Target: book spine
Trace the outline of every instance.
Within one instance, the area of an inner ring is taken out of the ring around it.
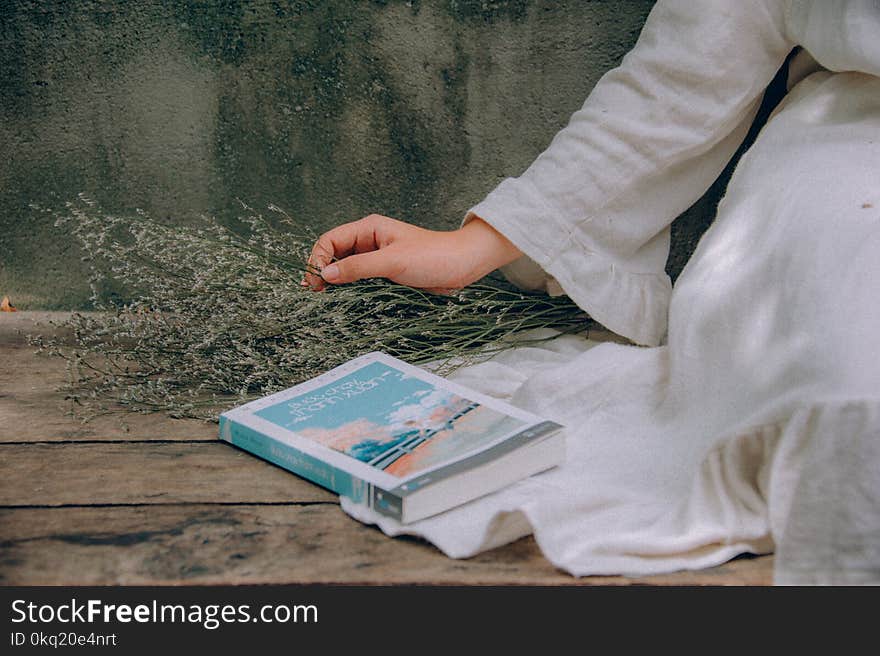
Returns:
[[[372,500],[368,490],[370,486],[360,479],[344,471],[289,445],[274,439],[238,422],[221,415],[219,428],[220,438],[261,458],[281,467],[358,503],[368,503]]]

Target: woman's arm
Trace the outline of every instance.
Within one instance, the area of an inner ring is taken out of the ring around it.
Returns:
[[[563,130],[520,177],[507,179],[467,213],[465,230],[475,217],[488,224],[552,278],[565,293],[607,327],[639,343],[657,344],[665,334],[666,314],[671,285],[664,269],[668,248],[668,225],[708,189],[743,140],[765,89],[793,46],[784,31],[788,0],[704,0],[698,4],[680,0],[659,0],[652,10],[636,45],[619,66],[606,74]],[[480,239],[472,241],[453,231],[428,238],[419,232],[405,235],[398,225],[395,240],[365,239],[357,248],[349,238],[340,241],[341,248],[326,237],[315,263],[376,249],[371,271],[386,270],[435,288],[446,274],[456,283],[466,282],[482,270],[474,264],[503,262],[513,251],[506,243]]]
[[[360,220],[339,226],[323,234],[313,248],[309,263],[320,275],[308,273],[302,283],[316,290],[324,289],[324,282],[339,284],[372,277],[383,277],[405,285],[442,293],[462,288],[521,256],[521,252],[504,236],[488,224],[477,218],[455,231],[437,231],[425,229],[381,215],[371,215]]]
[[[671,283],[665,271],[669,245],[669,224],[704,194],[725,167],[745,137],[766,88],[793,47],[786,30],[787,0],[707,0],[697,3],[676,0],[659,0],[652,10],[634,48],[624,58],[620,66],[606,73],[563,130],[520,177],[507,179],[470,211],[498,229],[528,256],[510,270],[525,282],[565,293],[606,327],[641,344],[656,345],[665,337]]]

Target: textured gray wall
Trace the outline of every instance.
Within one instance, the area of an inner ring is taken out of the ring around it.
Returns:
[[[633,45],[653,1],[610,2],[506,0],[448,0],[403,2],[180,0],[161,2],[92,1],[38,2],[0,0],[0,144],[0,295],[8,293],[19,308],[73,308],[87,302],[85,272],[75,246],[27,203],[56,206],[84,191],[107,210],[130,211],[137,207],[181,221],[203,212],[222,218],[237,214],[236,197],[257,208],[274,203],[322,228],[375,211],[434,227],[451,227],[503,177],[521,173],[581,104],[596,81]],[[710,195],[689,213],[676,253],[687,251],[715,202]]]

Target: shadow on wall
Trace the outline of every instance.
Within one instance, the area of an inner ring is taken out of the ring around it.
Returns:
[[[108,211],[130,212],[138,208],[178,222],[205,213],[233,222],[239,198],[258,208],[274,203],[319,230],[376,211],[437,228],[451,227],[504,177],[521,173],[579,107],[597,80],[631,48],[653,2],[534,2],[527,0],[396,2],[194,0],[140,3],[110,2],[20,2],[0,4],[0,138],[6,153],[0,173],[0,293],[9,295],[20,309],[83,307],[89,298],[85,270],[76,247],[28,203],[57,207],[83,191]],[[707,223],[717,197],[716,189],[689,211],[676,229],[673,276]]]

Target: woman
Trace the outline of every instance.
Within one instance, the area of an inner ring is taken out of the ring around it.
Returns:
[[[373,276],[438,291],[463,287],[498,267],[520,286],[566,294],[601,323],[641,347],[562,338],[545,349],[521,349],[461,372],[458,379],[566,424],[569,455],[565,465],[433,518],[403,527],[342,500],[346,511],[391,533],[421,534],[452,557],[465,557],[532,532],[547,558],[573,575],[650,573],[713,566],[741,552],[776,553],[774,581],[780,584],[880,583],[880,215],[880,4],[873,0],[717,0],[698,4],[658,0],[635,46],[618,68],[608,72],[553,142],[520,177],[506,180],[468,213],[460,230],[437,233],[378,215],[340,226],[319,238],[311,260],[323,272],[304,281],[315,289]],[[793,49],[788,93],[738,164],[712,224],[672,289],[664,270],[669,246],[669,224],[708,189],[743,141],[768,83]]]

